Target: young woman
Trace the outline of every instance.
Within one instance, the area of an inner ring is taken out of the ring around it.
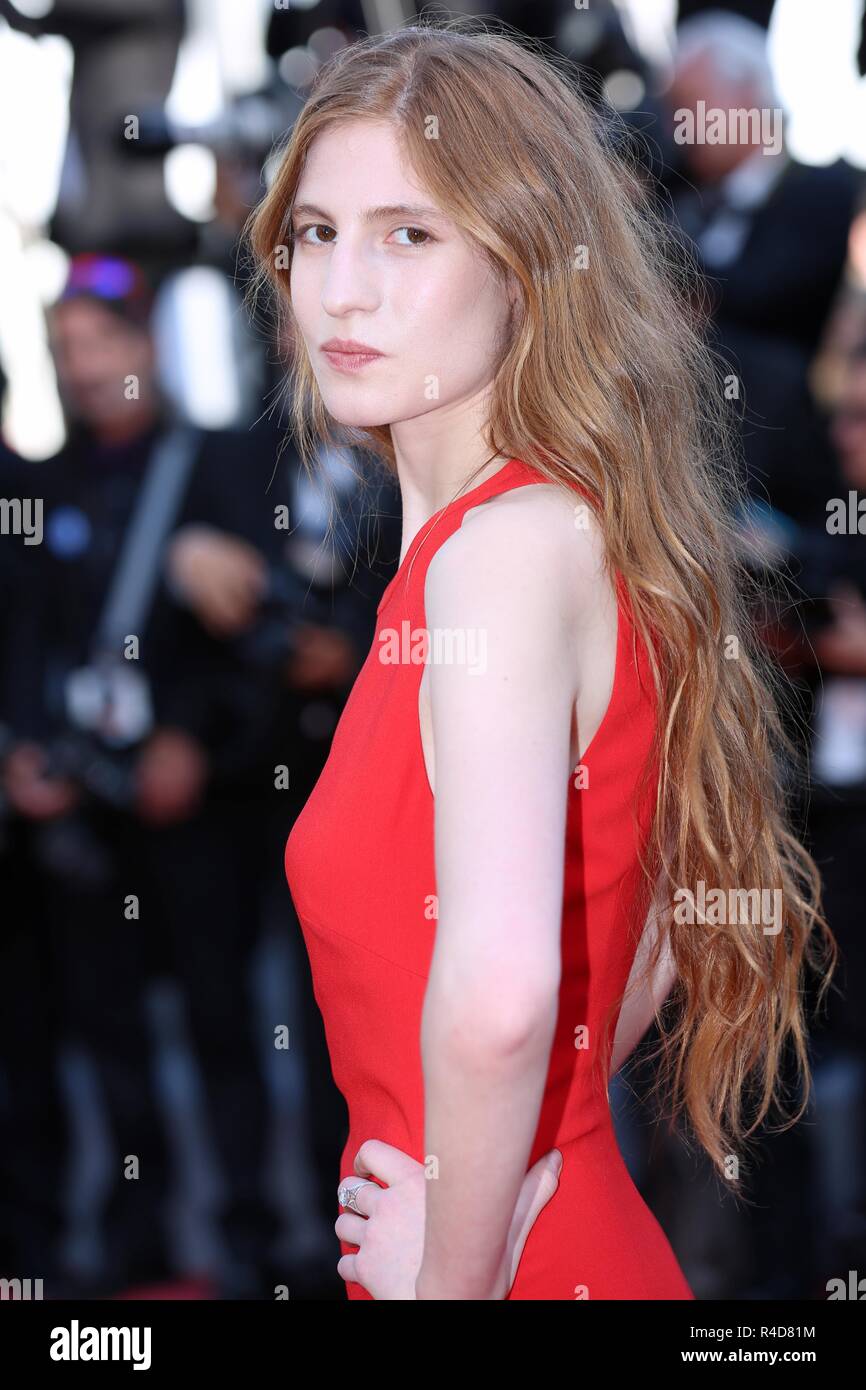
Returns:
[[[336,1225],[351,1299],[688,1299],[694,1296],[660,1227],[634,1187],[615,1142],[607,1083],[657,1016],[675,1105],[719,1171],[730,1179],[743,1155],[747,1098],[757,1125],[777,1099],[781,1049],[790,1042],[808,1079],[800,978],[810,961],[829,978],[833,949],[813,864],[789,830],[776,771],[781,732],[751,641],[727,515],[737,492],[721,457],[723,393],[674,283],[663,233],[642,201],[640,180],[605,145],[592,112],[554,61],[487,27],[457,21],[406,28],[344,49],[322,69],[250,229],[256,257],[291,317],[293,422],[306,459],[320,441],[372,448],[401,484],[404,534],[401,562],[379,605],[376,637],[341,717],[326,766],[286,845],[286,871],[303,929],[336,1079],[350,1110]]]

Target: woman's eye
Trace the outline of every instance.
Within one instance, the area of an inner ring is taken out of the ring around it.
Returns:
[[[312,239],[307,238],[306,233],[312,231],[316,233],[324,230],[330,233],[335,230],[326,224],[307,224],[307,225],[296,228],[293,234],[293,239],[297,241],[303,241],[310,245],[317,245],[330,244],[330,241],[321,242],[318,238]]]
[[[417,235],[425,239],[424,241],[417,241],[411,240],[408,242],[399,243],[403,245],[421,246],[431,239],[429,234],[422,229],[414,227],[402,227],[397,229],[397,232],[405,232],[411,235]]]

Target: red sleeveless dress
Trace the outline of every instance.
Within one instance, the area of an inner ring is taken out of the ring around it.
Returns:
[[[352,1174],[355,1152],[366,1139],[380,1138],[424,1162],[424,1090],[420,1048],[421,1014],[435,934],[434,802],[424,762],[418,707],[422,661],[380,662],[380,637],[389,629],[413,635],[425,628],[424,583],[430,559],[472,508],[507,490],[548,480],[521,460],[515,459],[433,515],[418,533],[379,602],[376,635],[337,724],[326,764],[286,843],[285,869],[310,959],[315,996],[323,1018],[334,1078],[347,1103],[351,1128],[340,1165],[340,1178]],[[569,779],[559,1012],[540,1118],[529,1166],[554,1146],[564,1154],[559,1185],[528,1236],[509,1299],[694,1299],[665,1235],[634,1185],[617,1145],[606,1090],[595,1066],[605,1011],[625,989],[649,901],[637,857],[648,823],[645,806],[634,811],[638,772],[649,753],[656,706],[644,648],[630,621],[625,590],[620,588],[616,672],[609,707],[581,762],[582,774]],[[347,1281],[348,1298],[371,1299],[362,1285]],[[359,1247],[341,1241],[344,1255]]]

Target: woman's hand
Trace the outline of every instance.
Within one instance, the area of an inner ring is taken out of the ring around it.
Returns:
[[[356,1200],[360,1215],[353,1210],[342,1211],[334,1226],[340,1240],[359,1246],[356,1252],[341,1256],[336,1270],[344,1280],[359,1283],[377,1300],[449,1299],[448,1290],[435,1276],[422,1271],[425,1227],[426,1183],[425,1167],[400,1149],[377,1139],[362,1143],[354,1159],[354,1176],[379,1179],[385,1186],[370,1181],[359,1188]],[[557,1190],[561,1155],[555,1148],[543,1157],[526,1174],[510,1226],[504,1256],[489,1299],[505,1299],[512,1286],[529,1232],[541,1210]],[[350,1187],[358,1187],[351,1176],[340,1181]]]

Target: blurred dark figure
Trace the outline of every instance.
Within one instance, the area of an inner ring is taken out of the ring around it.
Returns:
[[[149,290],[138,267],[119,259],[87,256],[73,260],[67,290],[49,317],[52,348],[70,427],[69,442],[58,456],[30,469],[33,491],[44,500],[44,543],[16,550],[16,586],[6,658],[9,742],[3,768],[5,796],[27,839],[27,876],[44,891],[64,1027],[84,1043],[96,1064],[111,1127],[112,1187],[104,1214],[105,1266],[97,1282],[110,1289],[166,1276],[172,1269],[168,1206],[171,1166],[151,1072],[153,1060],[144,1009],[144,988],[152,971],[172,970],[181,981],[224,1181],[221,1227],[227,1258],[222,1287],[228,1296],[258,1289],[277,1222],[261,1190],[267,1133],[266,1093],[253,1038],[246,977],[256,924],[250,914],[251,854],[235,804],[235,790],[260,753],[257,740],[267,736],[272,703],[267,685],[177,609],[159,583],[158,553],[148,556],[148,543],[206,480],[219,440],[171,429],[155,383]],[[56,1155],[41,1144],[31,1153],[11,1114],[12,1142],[37,1181],[55,1180]],[[32,1056],[17,1045],[6,1059],[14,1078],[32,1066]],[[190,480],[170,494],[186,468]]]
[[[650,141],[659,139],[659,175],[670,196],[669,209],[693,249],[710,286],[710,340],[730,367],[732,408],[741,420],[744,455],[752,490],[795,518],[811,514],[821,494],[821,477],[831,465],[822,423],[809,388],[808,373],[843,273],[857,187],[853,173],[841,160],[828,168],[797,165],[785,148],[782,118],[766,53],[766,32],[741,16],[711,10],[685,22],[679,28],[673,81],[663,100],[665,130],[645,129]],[[717,142],[707,123],[713,111],[755,113],[750,119],[721,126],[725,138]]]
[[[58,1079],[58,1012],[52,955],[46,930],[47,912],[41,876],[33,872],[26,823],[14,813],[0,783],[0,872],[4,909],[0,946],[0,1272],[6,1277],[54,1279],[57,1273],[57,1252],[63,1229],[63,1184],[65,1160],[70,1139]],[[19,596],[32,568],[33,552],[24,536],[6,528],[0,536],[0,759],[9,748],[17,672],[21,661],[33,668],[33,629],[20,623]],[[0,442],[0,494],[6,502],[34,497],[35,472]]]
[[[866,1263],[866,1026],[863,1001],[866,996],[866,944],[863,933],[859,864],[866,850],[866,346],[863,342],[850,357],[841,395],[832,415],[831,434],[839,465],[826,490],[826,527],[835,546],[844,554],[844,577],[829,590],[830,620],[815,640],[819,685],[812,763],[814,786],[810,810],[811,847],[824,876],[827,917],[839,940],[841,956],[839,993],[834,993],[825,1025],[815,1038],[817,1123],[814,1140],[820,1147],[822,1257],[826,1278],[842,1276]]]

